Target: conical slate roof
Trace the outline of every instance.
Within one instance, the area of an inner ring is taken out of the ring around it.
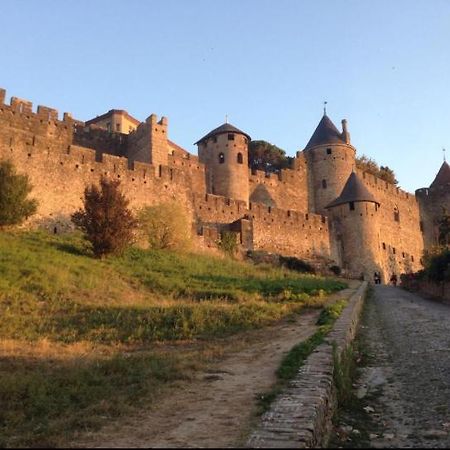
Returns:
[[[435,179],[430,186],[430,188],[434,188],[439,186],[443,186],[447,184],[450,184],[450,168],[449,164],[445,161],[444,161]]]
[[[245,136],[250,140],[251,140],[250,136],[246,133],[240,130],[232,125],[228,123],[224,123],[224,124],[213,130],[207,134],[195,143],[195,145],[210,138],[210,137],[221,134],[230,133],[236,133],[241,134]]]
[[[326,206],[326,208],[331,208],[343,204],[353,202],[370,202],[375,203],[379,205],[379,203],[363,183],[358,177],[355,172],[352,172],[347,181],[339,197]]]
[[[344,139],[341,134],[333,123],[325,113],[305,148],[306,149],[322,144],[326,144],[339,143],[339,144],[346,143]]]

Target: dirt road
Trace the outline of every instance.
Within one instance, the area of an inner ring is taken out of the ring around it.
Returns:
[[[80,447],[229,447],[243,446],[255,422],[255,409],[258,394],[268,391],[276,380],[275,373],[284,354],[295,345],[311,336],[316,329],[315,323],[320,311],[307,311],[293,322],[275,326],[265,330],[259,330],[260,337],[259,341],[242,351],[231,355],[205,372],[199,373],[196,380],[177,388],[151,408],[124,422],[114,423],[95,434],[83,436],[72,445]],[[349,289],[333,296],[337,298],[348,298],[354,290]]]

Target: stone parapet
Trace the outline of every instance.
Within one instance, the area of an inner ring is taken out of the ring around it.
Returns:
[[[368,284],[363,282],[351,299],[324,342],[309,356],[297,375],[290,383],[287,390],[276,399],[269,410],[262,416],[261,421],[257,429],[251,436],[247,443],[247,448],[313,448],[326,446],[332,427],[332,418],[337,406],[336,395],[333,377],[334,371],[333,348],[337,349],[338,359],[354,339]]]

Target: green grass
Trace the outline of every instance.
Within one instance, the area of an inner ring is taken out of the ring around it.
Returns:
[[[0,314],[3,319],[0,324],[0,337],[7,338],[34,340],[45,338],[68,343],[83,341],[106,343],[139,343],[152,341],[203,338],[225,335],[266,325],[315,302],[321,304],[324,296],[345,286],[342,282],[313,276],[301,276],[289,271],[267,267],[260,267],[225,259],[164,251],[149,251],[130,249],[123,257],[97,261],[88,255],[84,241],[78,236],[56,237],[40,233],[10,234],[2,233],[0,237]]]
[[[258,414],[262,414],[269,409],[271,404],[281,392],[285,389],[288,384],[296,375],[301,366],[303,365],[307,358],[319,345],[323,343],[326,336],[332,328],[333,324],[340,315],[347,304],[347,300],[340,300],[323,308],[317,321],[318,329],[311,337],[293,347],[283,359],[277,371],[277,382],[273,388],[269,392],[259,396]]]
[[[74,431],[95,428],[112,417],[125,414],[153,396],[170,383],[191,376],[191,372],[217,356],[237,333],[269,325],[311,306],[321,307],[326,300],[326,295],[347,286],[341,281],[296,273],[267,266],[256,266],[223,258],[165,251],[144,251],[133,247],[122,256],[100,260],[92,258],[84,240],[78,235],[55,236],[37,232],[2,233],[0,238],[0,446],[62,446]]]

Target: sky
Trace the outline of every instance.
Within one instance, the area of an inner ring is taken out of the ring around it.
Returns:
[[[0,0],[2,48],[0,70],[0,87],[7,89],[7,98],[15,96],[58,109],[61,113],[70,111],[77,120],[88,120],[113,108],[126,110],[139,120],[144,120],[152,113],[169,118],[169,138],[192,153],[198,152],[192,143],[227,120],[254,138],[269,141],[292,155],[305,147],[323,114],[323,102],[327,100],[327,114],[339,129],[343,118],[347,119],[352,141],[359,155],[364,154],[395,170],[401,188],[411,191],[430,185],[443,161],[443,147],[450,159],[450,0],[310,0],[126,0],[38,0]]]

